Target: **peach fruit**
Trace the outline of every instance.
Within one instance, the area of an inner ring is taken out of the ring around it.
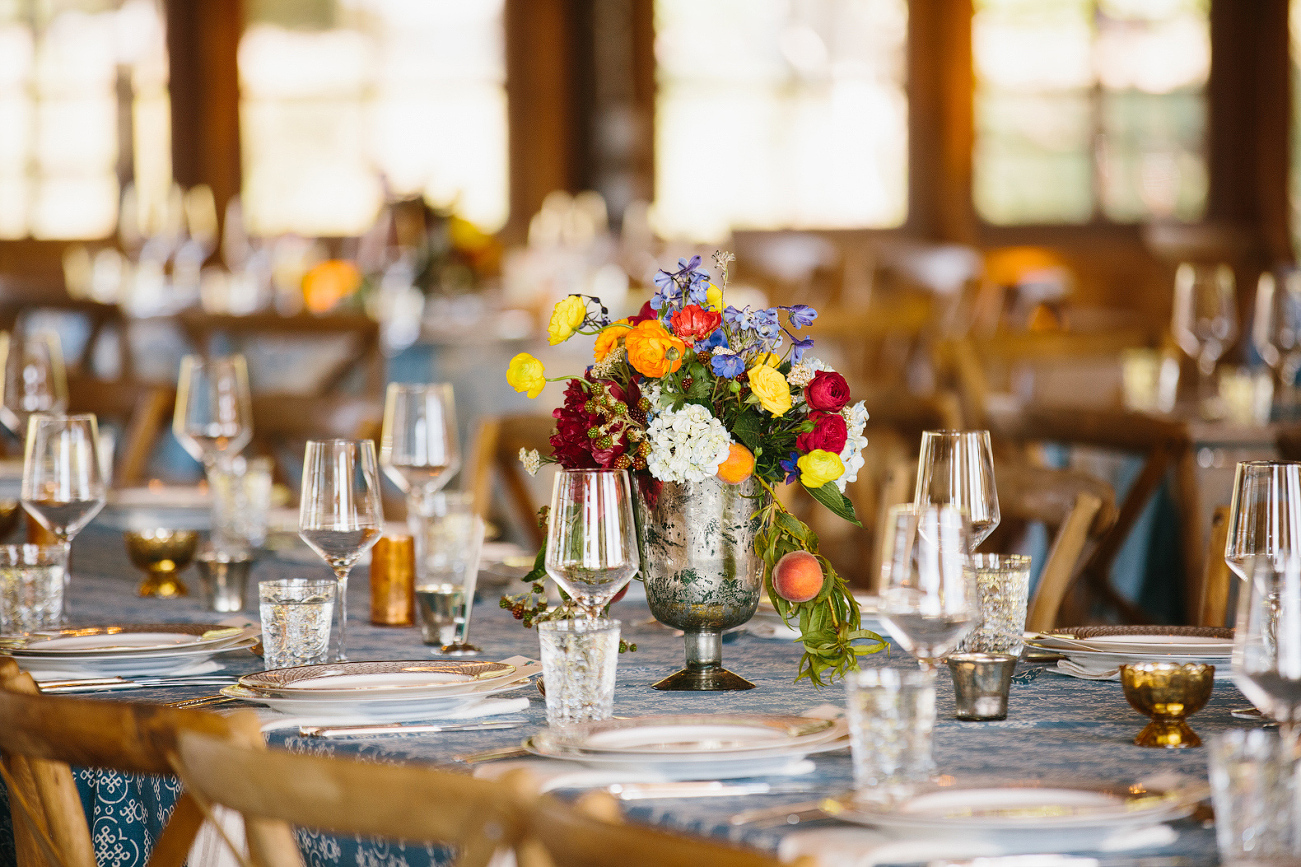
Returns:
[[[794,603],[801,603],[811,600],[821,592],[824,581],[824,575],[817,557],[805,551],[799,550],[787,553],[777,563],[772,572],[773,587],[782,598]]]
[[[723,481],[730,484],[740,484],[752,476],[755,466],[755,458],[749,449],[740,443],[731,443],[727,457],[719,467],[716,475]]]

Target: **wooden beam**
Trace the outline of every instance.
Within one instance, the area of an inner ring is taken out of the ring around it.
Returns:
[[[165,0],[169,62],[173,176],[185,188],[207,183],[213,190],[219,215],[223,215],[227,202],[241,190],[238,65],[237,54],[244,20],[242,0]]]

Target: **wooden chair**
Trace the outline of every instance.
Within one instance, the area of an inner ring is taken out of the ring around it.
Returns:
[[[384,373],[378,322],[362,314],[342,313],[338,314],[281,316],[274,313],[258,313],[247,315],[214,314],[196,310],[188,310],[178,315],[179,321],[196,350],[204,354],[222,354],[228,352],[254,352],[258,346],[275,341],[303,348],[328,340],[338,345],[335,358],[301,378],[304,394],[327,395],[358,374],[363,379],[361,393],[379,394],[382,389]],[[257,369],[252,369],[251,386],[256,393],[259,389]]]
[[[118,486],[138,485],[145,481],[151,455],[170,424],[175,402],[175,391],[172,387],[125,380],[102,380],[84,376],[70,376],[68,380],[68,404],[70,412],[87,412],[96,414],[102,427],[105,421],[111,422],[120,430],[112,482]]]
[[[252,452],[273,458],[275,481],[295,487],[297,474],[289,472],[301,462],[306,441],[314,439],[373,439],[378,450],[383,420],[383,404],[370,398],[341,395],[317,396],[290,394],[255,394],[252,399],[253,431]]]
[[[249,856],[253,867],[284,867],[303,864],[297,846],[274,831],[285,823],[294,826],[395,840],[440,842],[464,847],[457,867],[484,867],[498,849],[516,847],[524,831],[524,816],[520,803],[526,784],[519,775],[496,782],[427,767],[383,764],[346,758],[312,756],[276,750],[255,750],[242,743],[199,732],[183,732],[179,739],[179,776],[198,802],[223,805],[244,815]]]
[[[1198,599],[1198,615],[1194,625],[1212,627],[1224,627],[1228,616],[1228,605],[1233,576],[1225,558],[1225,554],[1229,533],[1230,508],[1226,506],[1219,506],[1214,510],[1209,536],[1206,557]]]
[[[1111,566],[1146,506],[1172,470],[1174,475],[1174,494],[1181,518],[1181,542],[1187,587],[1194,591],[1185,597],[1196,601],[1195,589],[1204,551],[1195,517],[1200,514],[1192,439],[1186,422],[1127,411],[1052,407],[1030,407],[1004,411],[995,409],[988,416],[989,428],[997,440],[1024,445],[1048,443],[1091,447],[1141,456],[1144,464],[1120,504],[1115,521],[1094,548],[1081,572],[1087,592],[1119,614],[1125,623],[1147,623],[1147,613],[1119,595],[1110,584]]]
[[[508,502],[531,544],[540,547],[545,540],[535,518],[540,504],[536,503],[526,474],[519,460],[520,448],[537,449],[544,455],[550,452],[549,438],[556,423],[550,415],[517,415],[483,418],[480,423],[474,450],[473,471],[469,482],[476,510],[486,516],[491,506],[493,474],[499,474],[505,484]]]
[[[90,830],[70,767],[95,767],[130,773],[173,776],[177,734],[183,731],[201,732],[240,744],[253,755],[261,754],[262,739],[256,716],[247,712],[229,716],[149,705],[41,695],[32,679],[10,659],[0,659],[0,766],[8,790],[19,865],[42,867],[93,867],[96,863]],[[182,794],[148,861],[149,865],[183,865],[204,816],[204,809],[187,794]],[[287,826],[258,825],[258,833],[293,841]]]

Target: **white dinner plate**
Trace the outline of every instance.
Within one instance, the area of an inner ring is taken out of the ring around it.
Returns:
[[[1175,656],[1229,659],[1234,642],[1231,638],[1178,635],[1155,635],[1102,636],[1079,639],[1055,635],[1035,635],[1027,638],[1027,643],[1037,648],[1072,654],[1079,652],[1091,652],[1112,653],[1153,658]]]
[[[713,756],[738,753],[751,754],[784,751],[808,745],[815,745],[835,737],[835,723],[830,720],[791,716],[761,715],[725,715],[703,716],[666,715],[626,719],[603,720],[555,730],[548,729],[534,736],[534,743],[541,749],[553,752],[689,759],[700,755]]]
[[[843,820],[911,833],[932,833],[1010,831],[1066,831],[1076,829],[1108,829],[1137,824],[1151,824],[1186,816],[1208,792],[1205,786],[1191,783],[1181,788],[1150,787],[1139,783],[1131,786],[1083,785],[1040,785],[1036,783],[932,785],[901,801],[885,804],[856,800],[851,796],[826,801],[823,806],[830,815]]]
[[[1056,652],[1074,660],[1094,666],[1115,667],[1125,664],[1149,662],[1196,663],[1225,667],[1230,661],[1230,656],[1218,655],[1162,653],[1123,653],[1111,651],[1091,650],[1073,648],[1069,649],[1051,648]]]
[[[353,717],[361,715],[379,722],[434,718],[486,697],[512,691],[531,684],[526,678],[504,683],[477,684],[469,691],[454,696],[442,695],[429,696],[415,695],[373,695],[352,697],[346,700],[313,696],[297,698],[266,694],[237,684],[221,689],[221,695],[263,705],[282,713],[318,717]]]
[[[196,665],[223,653],[251,648],[258,642],[254,636],[236,642],[218,646],[184,647],[166,651],[132,654],[87,656],[14,656],[15,660],[21,668],[33,673],[75,673],[79,676],[115,676],[125,677],[169,674]]]
[[[35,631],[19,635],[0,636],[0,651],[18,657],[99,657],[167,653],[181,649],[218,647],[242,641],[261,632],[259,627],[240,628],[215,624],[110,624]]]
[[[417,660],[325,664],[272,670],[248,675],[240,679],[240,685],[259,693],[287,698],[350,699],[360,696],[453,695],[479,692],[482,684],[507,682],[517,678],[515,665],[497,662]]]

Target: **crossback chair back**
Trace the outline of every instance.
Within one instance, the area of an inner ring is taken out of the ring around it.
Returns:
[[[44,867],[92,867],[96,864],[90,830],[70,767],[97,767],[127,773],[173,775],[177,734],[183,731],[205,732],[261,751],[262,740],[256,716],[243,713],[227,716],[155,705],[90,700],[40,694],[33,680],[10,659],[0,659],[0,746],[19,863]],[[149,867],[182,867],[205,813],[188,794],[183,793],[149,858]],[[288,828],[260,829],[267,835],[288,835]]]
[[[376,321],[360,313],[282,316],[272,312],[241,315],[208,313],[200,310],[186,310],[179,315],[179,321],[197,352],[207,355],[241,352],[250,355],[274,343],[305,351],[315,348],[322,351],[322,360],[316,364],[299,366],[313,368],[297,378],[305,387],[303,393],[327,395],[356,376],[361,376],[363,393],[380,393],[383,383],[383,358],[380,348],[380,329]],[[254,391],[285,391],[282,387],[258,387],[258,364],[251,366],[251,384]]]
[[[122,486],[136,485],[145,481],[151,455],[170,424],[175,402],[175,389],[169,386],[125,380],[102,380],[86,376],[73,375],[68,378],[68,412],[96,414],[102,428],[106,420],[112,422],[120,432],[113,469],[113,483]]]
[[[470,484],[476,510],[485,516],[490,510],[494,477],[499,476],[504,484],[507,503],[531,544],[540,547],[545,539],[537,523],[536,514],[539,507],[528,478],[519,460],[520,449],[538,449],[543,455],[550,454],[549,437],[556,427],[553,417],[533,414],[520,414],[485,418],[480,421],[474,453],[473,471]]]
[[[245,819],[249,859],[254,867],[278,867],[301,863],[297,848],[288,849],[282,836],[267,836],[263,829],[282,823],[334,833],[350,833],[393,840],[439,842],[462,847],[458,867],[484,867],[498,849],[515,847],[523,832],[523,815],[516,792],[524,784],[519,776],[497,782],[421,766],[380,764],[347,758],[312,756],[276,750],[255,751],[239,743],[198,732],[185,732],[179,739],[179,773],[184,784],[198,799],[237,810]]]

